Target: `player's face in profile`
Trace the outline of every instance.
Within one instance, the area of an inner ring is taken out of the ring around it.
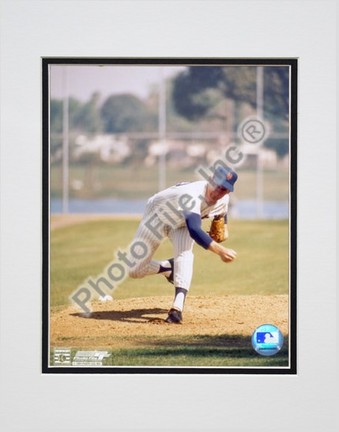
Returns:
[[[210,182],[207,188],[206,193],[206,201],[210,203],[213,203],[220,199],[224,196],[230,192],[228,189],[218,185],[213,182]]]

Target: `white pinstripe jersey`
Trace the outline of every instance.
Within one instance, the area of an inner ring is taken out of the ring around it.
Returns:
[[[152,205],[153,210],[164,224],[169,225],[173,228],[179,228],[185,226],[185,218],[183,212],[186,210],[195,213],[200,214],[201,218],[212,217],[219,215],[224,215],[228,212],[229,194],[227,194],[216,202],[214,205],[208,205],[204,199],[206,188],[209,182],[205,181],[195,181],[197,182],[184,183],[180,183],[164,190],[156,194],[149,199],[148,203]]]

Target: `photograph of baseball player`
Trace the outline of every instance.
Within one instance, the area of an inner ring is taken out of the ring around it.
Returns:
[[[296,85],[297,59],[179,59],[45,58],[43,62],[43,227],[44,231],[43,326],[43,371],[47,373],[221,373],[295,373],[296,357],[296,111]],[[271,334],[270,343],[262,336]]]
[[[233,191],[238,176],[232,169],[221,166],[216,168],[214,175],[209,181],[201,181],[180,183],[156,194],[148,200],[145,213],[135,236],[135,240],[147,246],[147,254],[137,264],[132,266],[128,275],[133,278],[141,278],[148,275],[163,274],[170,283],[174,284],[175,294],[173,303],[165,322],[170,323],[182,323],[185,298],[190,288],[193,272],[193,246],[195,242],[200,246],[216,254],[226,263],[232,262],[236,257],[236,252],[232,249],[228,249],[219,244],[221,239],[225,240],[228,236],[227,217],[229,198],[229,193]],[[165,237],[169,238],[173,246],[173,253],[174,257],[164,261],[156,261],[151,259]],[[209,236],[201,227],[201,218],[221,218],[226,223],[214,222]],[[222,234],[215,227],[216,223],[222,226]],[[216,238],[218,242],[214,240],[212,236]]]

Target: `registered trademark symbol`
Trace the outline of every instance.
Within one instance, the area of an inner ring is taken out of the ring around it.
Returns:
[[[240,132],[241,136],[246,142],[254,144],[262,141],[264,137],[266,132],[264,124],[260,120],[254,119],[253,119],[246,121],[242,126]]]

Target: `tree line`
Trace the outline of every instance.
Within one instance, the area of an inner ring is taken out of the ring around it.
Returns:
[[[255,112],[256,104],[256,68],[252,66],[192,66],[166,82],[166,127],[169,132],[179,132],[202,131],[221,132],[230,131],[240,122],[244,107]],[[112,95],[102,100],[100,93],[94,93],[88,101],[82,102],[73,97],[69,97],[69,127],[73,133],[90,134],[106,133],[111,134],[134,132],[156,132],[158,128],[158,98],[157,89],[153,88],[146,99],[141,99],[133,94],[122,94]],[[265,119],[269,121],[275,132],[287,133],[289,125],[289,67],[274,67],[264,66],[264,107]],[[63,123],[63,100],[51,99],[50,104],[50,125],[51,133],[57,135],[62,133]],[[288,139],[272,139],[268,138],[265,143],[266,147],[273,148],[279,156],[284,156],[288,151]]]

